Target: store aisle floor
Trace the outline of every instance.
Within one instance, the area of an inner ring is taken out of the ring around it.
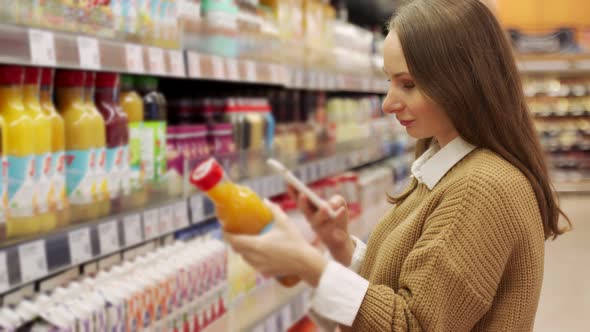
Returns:
[[[539,308],[535,325],[535,332],[549,332],[560,331],[575,332],[590,331],[590,221],[588,220],[590,195],[584,196],[562,196],[561,201],[563,209],[570,217],[575,226],[573,231],[561,237],[556,242],[548,241],[546,247],[545,275]]]

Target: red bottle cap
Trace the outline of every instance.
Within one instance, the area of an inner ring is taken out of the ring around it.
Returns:
[[[40,84],[41,74],[41,69],[37,67],[25,67],[25,73],[24,84],[30,84],[28,85],[35,84]]]
[[[41,80],[41,85],[44,86],[51,86],[53,83],[55,74],[55,70],[52,68],[44,68],[42,69]]]
[[[204,191],[208,191],[216,185],[223,179],[224,175],[223,169],[215,159],[216,158],[210,158],[203,162],[196,167],[191,174],[190,182],[201,190]]]
[[[2,65],[0,68],[0,84],[4,85],[15,84],[22,84],[24,80],[24,66],[16,66]]]
[[[85,81],[84,86],[87,88],[93,88],[95,84],[96,77],[96,73],[94,72],[86,72],[85,75]]]
[[[81,71],[73,70],[57,70],[55,77],[55,87],[83,87],[85,82],[85,72]]]
[[[119,75],[116,73],[111,73],[101,72],[97,74],[96,75],[96,88],[117,88],[119,85]]]

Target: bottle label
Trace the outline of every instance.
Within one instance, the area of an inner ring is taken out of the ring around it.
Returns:
[[[37,205],[38,213],[43,214],[54,208],[55,196],[52,186],[52,153],[41,154],[36,156],[36,173]]]
[[[123,160],[125,159],[124,155],[125,151],[123,147],[115,147],[113,148],[108,148],[106,151],[106,172],[109,177],[109,186],[110,198],[113,199],[120,197],[123,189],[122,180],[122,173],[121,175]]]
[[[96,190],[93,194],[94,199],[98,201],[102,201],[110,199],[109,191],[110,193],[109,183],[111,182],[110,175],[106,169],[107,167],[107,148],[100,148],[96,150],[98,161],[94,170],[94,176],[96,184]]]
[[[8,206],[11,217],[30,217],[34,215],[35,199],[34,195],[35,179],[35,156],[33,155],[22,157],[8,156]]]
[[[8,162],[5,156],[1,156],[0,159],[0,224],[5,223],[7,218],[8,194],[8,165],[7,167]]]
[[[142,133],[143,127],[141,122],[131,123],[130,126],[129,155],[130,178],[132,191],[139,191],[144,187],[145,175],[144,162],[142,158],[143,135]]]
[[[53,154],[52,161],[52,169],[53,178],[52,182],[55,198],[55,209],[59,211],[63,210],[67,207],[66,184],[65,151],[58,151]]]
[[[70,150],[66,152],[66,190],[70,203],[75,205],[91,203],[96,192],[96,186],[94,170],[97,162],[96,157],[96,152],[93,148],[88,150]]]

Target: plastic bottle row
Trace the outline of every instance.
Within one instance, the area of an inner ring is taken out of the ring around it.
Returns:
[[[157,148],[166,137],[165,103],[157,102],[157,83],[148,78],[140,81],[144,100],[126,84],[121,91],[123,102],[119,100],[119,75],[112,73],[97,73],[67,70],[61,70],[54,76],[54,70],[33,67],[1,66],[0,71],[0,125],[2,133],[1,151],[3,159],[0,186],[2,193],[0,217],[5,223],[4,236],[10,237],[34,234],[52,229],[68,223],[104,216],[123,208],[140,206],[145,204],[149,181],[156,183],[165,172],[165,155]]]
[[[24,330],[38,332],[44,331],[83,332],[117,331],[192,332],[201,331],[224,314],[228,305],[226,301],[227,287],[227,249],[222,242],[208,238],[200,238],[187,242],[176,242],[172,245],[136,258],[114,267],[107,271],[100,271],[97,275],[83,278],[47,293],[42,293],[33,298],[22,301],[16,307],[5,307],[0,310],[0,328],[5,331]]]

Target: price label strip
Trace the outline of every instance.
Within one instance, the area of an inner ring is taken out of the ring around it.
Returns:
[[[186,76],[185,72],[184,59],[182,51],[178,50],[170,50],[168,51],[168,55],[170,62],[171,70],[171,74],[178,77],[184,77]]]
[[[88,261],[92,258],[92,252],[90,238],[90,232],[89,228],[84,228],[79,230],[73,231],[68,234],[69,245],[70,251],[71,260],[71,264],[75,265],[83,262]]]
[[[131,72],[138,73],[145,73],[145,69],[143,53],[143,49],[140,45],[134,44],[125,44],[126,56],[126,60],[127,70]]]
[[[78,36],[77,41],[80,67],[87,69],[94,70],[101,70],[101,65],[100,52],[98,40],[94,38],[82,36]]]
[[[32,65],[47,66],[56,66],[56,59],[55,40],[53,32],[34,29],[29,29],[29,42],[31,61]]]
[[[190,198],[189,205],[190,203],[191,217],[192,223],[195,224],[202,222],[205,216],[204,205],[204,201],[202,196],[200,195],[195,195]]]
[[[142,241],[141,218],[140,214],[135,214],[124,217],[123,222],[124,233],[125,243],[126,246],[131,246],[139,243]]]
[[[163,49],[156,47],[149,47],[148,52],[150,72],[157,75],[166,75],[166,70],[164,60],[164,53]]]
[[[245,62],[246,68],[246,80],[250,82],[256,82],[257,80],[257,67],[255,62],[253,61],[247,61]]]
[[[98,225],[99,239],[100,251],[102,255],[109,254],[114,252],[120,249],[119,236],[117,224],[116,220],[111,221]]]
[[[211,56],[211,61],[213,72],[213,78],[221,80],[225,79],[225,75],[224,64],[223,58],[215,56]]]
[[[188,73],[189,77],[194,78],[200,78],[202,77],[201,68],[201,63],[199,54],[192,52],[188,52]]]
[[[9,277],[7,266],[6,252],[2,251],[0,251],[0,292],[4,292],[10,288]]]
[[[239,64],[237,60],[232,58],[227,58],[225,62],[226,63],[227,75],[227,79],[235,81],[239,81],[240,77]]]
[[[165,234],[171,232],[173,229],[173,210],[171,206],[165,206],[160,208],[160,212],[159,224],[160,234]]]
[[[176,230],[181,229],[188,226],[190,224],[188,216],[188,211],[187,202],[188,201],[184,200],[180,202],[175,204],[174,211],[174,226]]]
[[[146,240],[149,240],[159,236],[159,209],[151,209],[153,210],[145,211],[143,215],[144,219],[144,235]]]
[[[23,284],[39,278],[46,276],[48,272],[47,260],[44,241],[40,240],[19,246],[18,250],[19,254],[19,259],[21,274],[21,280]]]

